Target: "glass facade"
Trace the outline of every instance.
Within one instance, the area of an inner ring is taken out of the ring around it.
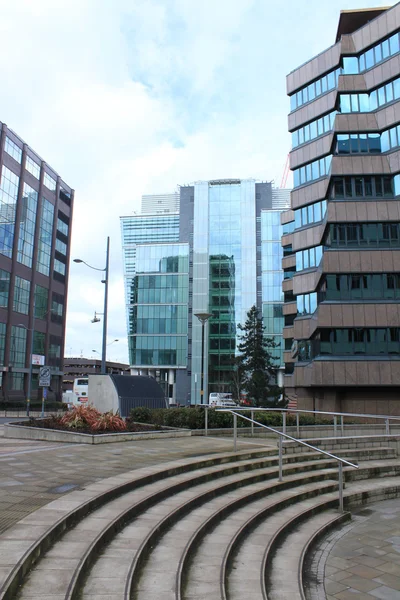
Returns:
[[[11,326],[11,336],[10,359],[10,363],[13,367],[17,367],[21,368],[25,367],[26,346],[27,336],[27,332],[26,328],[17,326]]]
[[[400,77],[399,77],[369,93],[341,94],[340,97],[340,112],[344,113],[363,112],[368,112],[375,111],[379,108],[400,98]]]
[[[8,307],[9,294],[10,280],[10,273],[0,268],[0,307]]]
[[[19,230],[18,248],[17,261],[31,268],[32,266],[34,243],[34,237],[37,211],[38,193],[26,183],[24,183],[23,190],[23,195],[21,200],[22,206],[22,212]]]
[[[9,137],[6,137],[5,145],[4,149],[7,154],[13,158],[20,164],[21,164],[22,158],[22,148],[21,148],[14,143]]]
[[[294,211],[295,219],[294,223],[296,229],[315,223],[321,222],[325,217],[327,209],[327,200],[322,200],[324,201],[317,202],[301,208]]]
[[[45,172],[44,175],[43,182],[44,184],[49,190],[54,191],[56,190],[56,183],[55,179],[51,177],[48,173]]]
[[[27,156],[26,159],[25,169],[38,180],[40,179],[40,165],[39,165],[29,156]]]
[[[369,223],[347,223],[341,224],[331,223],[329,227],[329,232],[325,244],[331,248],[342,247],[379,248],[400,248],[400,222],[390,223]]]
[[[319,294],[322,300],[333,301],[350,301],[365,300],[369,301],[378,300],[400,300],[400,273],[354,273],[350,274],[327,274],[320,288]]]
[[[357,134],[338,134],[336,137],[336,141],[335,154],[341,155],[356,154],[367,154],[365,153],[374,154],[381,153],[382,149],[381,144],[381,134],[371,133],[359,133]],[[396,137],[396,143],[397,141],[397,135]]]
[[[306,269],[317,267],[319,265],[323,255],[323,246],[318,246],[296,252],[296,272]]]
[[[37,262],[37,270],[48,277],[50,273],[50,266],[52,242],[52,238],[54,214],[54,205],[44,198],[42,198],[42,205],[39,238],[39,246]]]
[[[400,181],[395,179],[400,176],[380,175],[373,175],[371,176],[362,176],[356,177],[344,176],[340,177],[336,176],[331,179],[329,195],[332,200],[345,199],[349,198],[354,199],[375,198],[391,198],[400,193]]]
[[[3,165],[0,186],[0,253],[11,258],[14,238],[14,234],[19,183],[19,177]]]
[[[4,366],[5,342],[6,340],[6,323],[4,323],[0,322],[0,365]]]

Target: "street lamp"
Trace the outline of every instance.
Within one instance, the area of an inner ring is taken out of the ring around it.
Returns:
[[[195,313],[195,317],[201,322],[202,330],[202,334],[201,357],[201,393],[200,391],[201,399],[201,404],[205,403],[204,402],[204,370],[205,372],[204,363],[204,337],[205,325],[208,320],[213,314],[205,312],[203,313]]]
[[[90,268],[97,271],[105,271],[105,279],[101,282],[105,284],[104,304],[103,325],[102,355],[101,374],[106,374],[106,354],[107,322],[108,298],[109,267],[109,255],[110,239],[111,238],[107,237],[106,256],[106,265],[104,269],[100,269],[92,266],[83,260],[79,259],[74,259],[74,262],[79,263],[83,263]]]

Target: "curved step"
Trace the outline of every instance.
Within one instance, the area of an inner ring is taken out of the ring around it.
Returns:
[[[156,467],[143,468],[107,479],[91,485],[86,490],[76,490],[64,497],[49,504],[28,516],[0,537],[5,559],[0,561],[0,567],[3,573],[0,595],[0,600],[14,600],[16,592],[24,577],[31,567],[52,545],[68,529],[92,511],[112,500],[130,491],[156,481],[189,471],[256,457],[276,455],[276,449],[267,447],[258,450],[214,454],[208,458],[179,460]],[[26,527],[31,529],[31,537],[26,535]]]
[[[275,458],[263,459],[255,461],[242,461],[238,464],[218,465],[205,469],[198,469],[194,475],[190,472],[171,477],[166,481],[159,481],[130,492],[108,504],[104,510],[100,509],[92,513],[59,540],[56,545],[41,561],[40,570],[34,568],[27,578],[20,594],[20,598],[34,597],[35,589],[40,590],[40,582],[47,567],[48,579],[54,574],[54,558],[61,556],[69,556],[71,544],[79,540],[79,546],[74,549],[73,559],[79,551],[80,559],[77,566],[71,563],[69,571],[63,569],[63,581],[58,579],[54,583],[55,589],[65,594],[65,598],[74,598],[77,594],[87,570],[97,555],[100,548],[106,543],[128,522],[152,505],[174,494],[195,486],[205,485],[207,489],[203,494],[205,499],[258,480],[276,476],[276,467],[267,467],[263,466],[277,462]],[[324,464],[318,460],[302,461],[302,471],[321,469]],[[288,473],[296,471],[296,462],[285,467]],[[223,478],[224,482],[220,487],[215,485],[214,478]],[[193,503],[199,501],[199,494],[195,491]],[[245,468],[250,469],[249,473],[242,473]],[[42,595],[38,591],[37,598]]]

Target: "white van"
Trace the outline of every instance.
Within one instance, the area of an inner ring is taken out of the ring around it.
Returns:
[[[228,393],[216,393],[214,392],[209,394],[209,407],[215,407],[234,408],[239,406],[232,400],[232,394]]]

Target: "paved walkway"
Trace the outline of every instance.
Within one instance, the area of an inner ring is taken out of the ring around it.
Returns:
[[[345,527],[346,533],[340,537],[330,552],[325,565],[325,588],[328,600],[395,600],[400,600],[400,499],[381,502],[371,505],[354,512],[354,518],[351,528]]]
[[[3,427],[0,425],[0,533],[35,510],[75,489],[82,488],[91,483],[138,468],[175,460],[230,451],[234,448],[232,439],[205,437],[174,438],[159,440],[139,440],[135,442],[123,442],[95,446],[9,439],[3,437]],[[268,441],[258,440],[254,441],[244,440],[238,442],[238,451],[268,445]]]

